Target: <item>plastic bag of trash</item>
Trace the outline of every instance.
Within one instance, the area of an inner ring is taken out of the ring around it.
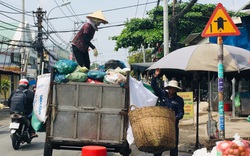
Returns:
[[[71,73],[75,70],[78,65],[78,63],[74,61],[65,59],[64,60],[60,60],[55,63],[54,67],[58,73],[63,74],[67,74]]]
[[[106,72],[96,70],[92,70],[87,73],[88,78],[90,78],[94,80],[97,80],[102,82],[104,78],[104,77],[106,74]]]
[[[39,121],[35,114],[36,113],[32,113],[31,124],[35,131],[40,132],[45,132],[46,126],[43,122]]]
[[[201,148],[203,149],[199,149],[195,151],[194,152],[192,156],[211,156],[211,154],[207,152],[207,149],[205,148]]]
[[[61,82],[65,83],[69,81],[66,77],[66,74],[62,74],[56,73],[54,78],[54,82],[57,83],[61,83]]]
[[[107,84],[116,84],[122,86],[124,86],[126,81],[126,77],[119,73],[111,72],[107,72],[107,75],[105,75],[103,82]]]
[[[70,81],[77,82],[86,82],[88,77],[87,76],[85,73],[81,72],[74,72],[69,74],[65,77]]]
[[[77,66],[74,72],[80,72],[87,73],[88,72],[88,68],[86,67]]]
[[[235,98],[234,101],[235,99],[235,107],[238,107],[236,108],[240,107],[241,103],[240,101],[240,97],[239,93],[238,93]]]

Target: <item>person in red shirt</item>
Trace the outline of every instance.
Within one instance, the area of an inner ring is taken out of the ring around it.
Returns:
[[[90,66],[90,60],[88,51],[89,47],[92,49],[93,49],[94,56],[98,56],[98,52],[96,48],[91,42],[92,38],[93,39],[95,32],[96,31],[98,31],[98,27],[101,23],[105,24],[109,23],[108,22],[101,11],[99,10],[85,17],[89,18],[87,19],[89,20],[85,23],[84,24],[78,33],[77,33],[72,42],[72,50],[76,60],[80,66],[84,66],[88,68],[89,70]]]

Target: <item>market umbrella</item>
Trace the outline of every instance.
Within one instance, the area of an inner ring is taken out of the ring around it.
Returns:
[[[176,50],[165,56],[155,63],[148,68],[148,70],[153,69],[158,69],[156,68],[164,69],[170,71],[176,70],[176,71],[180,70],[185,71],[199,71],[218,72],[218,53],[220,49],[220,45],[216,44],[202,44],[200,45],[195,45],[186,47]],[[227,45],[223,45],[223,58],[224,72],[230,72],[236,75],[241,71],[248,70],[250,69],[250,51],[240,48],[232,46]],[[197,121],[196,144],[196,148],[198,148],[198,114],[199,108],[197,104]]]
[[[159,68],[164,69],[177,69],[187,71],[208,71],[217,72],[218,70],[218,52],[220,48],[220,45],[216,44],[202,44],[200,45],[195,45],[186,47],[176,50],[165,56],[155,63],[148,68],[149,70],[151,69],[155,69]],[[223,60],[224,68],[224,72],[232,72],[236,71],[239,72],[243,70],[247,70],[250,69],[250,51],[240,48],[232,46],[227,45],[223,45],[224,61]]]

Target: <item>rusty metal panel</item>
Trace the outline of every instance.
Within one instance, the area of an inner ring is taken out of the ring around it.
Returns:
[[[70,83],[72,82],[64,84],[56,84],[53,107],[52,107],[57,114],[54,121],[52,118],[52,137],[61,139],[61,141],[66,140],[70,140],[74,142],[80,142],[84,141],[96,143],[100,142],[111,143],[119,143],[125,140],[124,135],[125,131],[124,124],[124,115],[120,112],[124,112],[125,106],[125,89],[117,85],[98,84],[76,83]]]
[[[122,131],[123,123],[123,118],[117,114],[102,114],[101,120],[100,133],[100,140],[113,140],[118,141],[122,140],[121,135],[122,133],[123,135],[123,129]]]
[[[79,112],[78,115],[77,132],[77,138],[85,140],[91,139],[92,140],[96,140],[97,138],[98,120],[98,114],[94,112]]]
[[[123,109],[125,106],[125,89],[120,87],[121,86],[110,85],[112,86],[104,87],[103,86],[102,103],[102,107],[105,108],[112,108]]]
[[[74,106],[76,104],[77,88],[76,88],[77,86],[73,84],[69,85],[71,84],[56,84],[56,97],[58,98],[54,99],[58,101],[56,102],[61,106]]]
[[[55,119],[53,127],[53,137],[58,137],[69,138],[73,138],[74,136],[75,119],[75,115],[74,112],[66,111],[68,112],[63,111],[59,111]]]
[[[98,107],[100,105],[101,101],[102,91],[102,87],[98,85],[86,85],[82,84],[80,85],[79,86],[79,94],[78,98],[79,103],[79,107]]]

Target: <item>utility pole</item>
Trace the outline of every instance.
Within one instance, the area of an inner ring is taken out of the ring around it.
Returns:
[[[42,39],[43,34],[42,27],[43,29],[42,23],[44,14],[46,14],[46,12],[41,10],[43,9],[39,7],[36,12],[32,12],[36,14],[37,20],[38,32],[36,48],[38,53],[39,63],[38,75],[44,74],[43,73],[44,60],[43,47],[43,37]]]
[[[169,33],[168,18],[168,0],[163,0],[163,14],[164,20],[163,18],[164,28],[164,55],[167,55],[169,52]]]
[[[22,0],[22,31],[23,29],[22,33],[22,37],[23,45],[24,45],[21,51],[20,59],[21,67],[21,78],[26,78],[27,67],[25,67],[25,53],[26,49],[25,44],[25,31],[26,33],[25,28],[25,0]],[[28,59],[27,57],[26,59]]]

